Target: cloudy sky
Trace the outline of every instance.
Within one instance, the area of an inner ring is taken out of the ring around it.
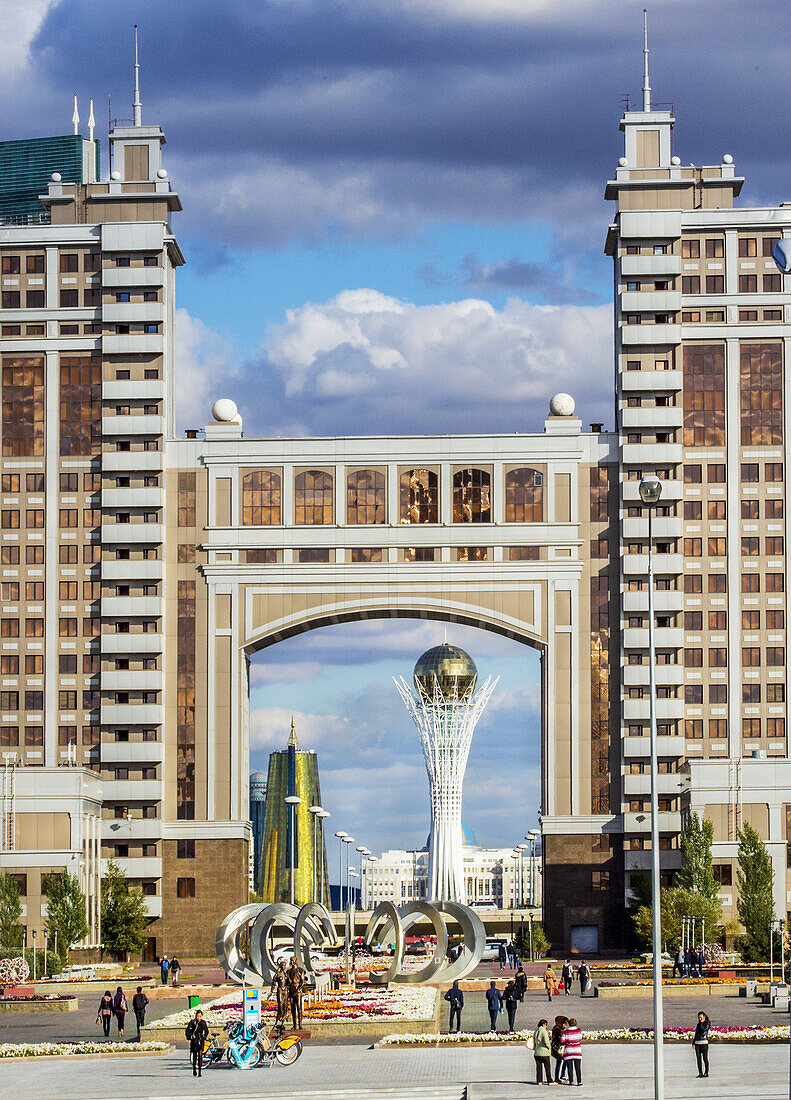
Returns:
[[[168,139],[165,162],[185,208],[174,224],[188,262],[178,277],[181,427],[204,424],[214,397],[235,397],[249,434],[499,431],[540,431],[549,396],[561,387],[575,395],[582,420],[611,423],[611,275],[601,250],[611,209],[602,192],[621,152],[618,122],[625,94],[638,98],[641,84],[642,4],[613,0],[266,0],[243,4],[219,0],[61,0],[3,0],[0,72],[4,138],[69,132],[74,91],[84,120],[91,95],[99,118],[130,116],[132,21],[140,24],[142,119],[162,124]],[[401,826],[394,844],[424,836],[425,812],[413,799],[422,763],[389,677],[407,670],[437,628],[387,623],[316,632],[257,659],[254,694],[257,763],[284,737],[287,712],[297,709],[308,740],[321,750],[327,797],[370,847],[386,842],[379,812],[383,789]],[[788,56],[791,8],[786,0],[654,0],[649,11],[653,100],[674,102],[677,152],[685,163],[710,164],[730,152],[747,180],[744,202],[775,203],[791,198]],[[513,842],[515,816],[536,807],[535,665],[530,653],[484,634],[467,639],[484,672],[501,671],[502,694],[484,718],[473,752],[479,794],[467,799],[485,843]],[[495,776],[517,759],[525,785],[504,792]]]

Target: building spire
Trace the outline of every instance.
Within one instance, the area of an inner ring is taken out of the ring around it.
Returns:
[[[138,49],[138,27],[135,23],[134,28],[135,54],[134,55],[134,84],[133,107],[133,124],[136,128],[142,125],[141,118],[141,105],[139,93],[139,72]]]
[[[90,105],[88,121],[89,139],[92,143],[94,137],[95,119],[94,114],[93,99],[90,99]]]
[[[651,90],[649,78],[649,56],[647,30],[647,9],[644,9],[644,47],[643,51],[644,57],[643,101],[643,112],[651,112]]]
[[[76,137],[78,133],[78,128],[80,120],[77,103],[77,96],[75,92],[73,99],[73,113],[72,117],[73,129],[73,133]]]
[[[299,750],[299,743],[296,736],[295,730],[295,726],[294,717],[292,713],[290,736],[289,735],[288,747],[293,747]]]

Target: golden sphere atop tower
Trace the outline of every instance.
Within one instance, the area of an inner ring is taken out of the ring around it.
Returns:
[[[447,699],[460,698],[473,692],[477,683],[477,668],[472,658],[461,648],[444,643],[427,650],[418,660],[414,669],[413,677],[416,689],[433,699],[436,684],[441,694]]]

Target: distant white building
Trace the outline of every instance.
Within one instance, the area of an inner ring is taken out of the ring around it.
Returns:
[[[542,906],[541,856],[536,854],[533,860],[525,853],[521,859],[515,858],[511,848],[485,849],[477,846],[466,827],[462,859],[465,898],[460,899],[472,907],[516,909]],[[414,899],[426,899],[429,868],[429,850],[425,848],[417,851],[391,850],[382,853],[377,862],[366,866],[362,903],[365,908],[372,908],[382,901],[391,901],[398,906]]]

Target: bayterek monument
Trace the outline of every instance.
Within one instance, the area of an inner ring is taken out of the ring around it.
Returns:
[[[437,901],[465,902],[462,851],[462,788],[473,732],[497,682],[490,677],[476,690],[479,675],[473,659],[463,649],[445,643],[427,650],[417,661],[413,672],[414,693],[402,678],[395,679],[396,686],[418,729],[429,779],[431,806],[431,828],[429,842],[428,898]]]

